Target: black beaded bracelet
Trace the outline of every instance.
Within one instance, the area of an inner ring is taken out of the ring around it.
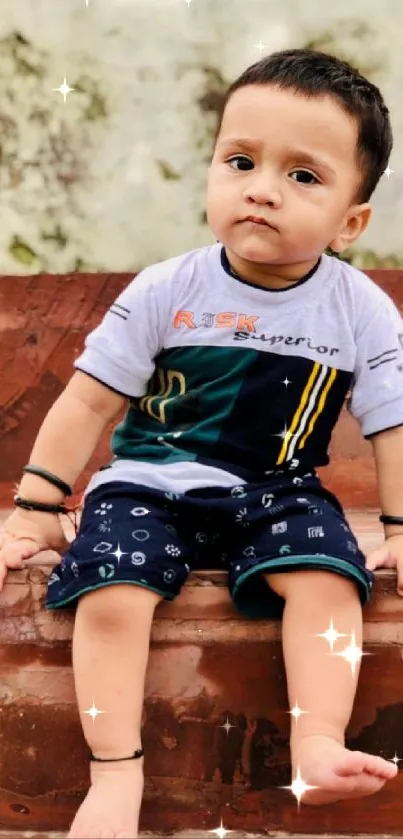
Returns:
[[[28,464],[23,468],[23,472],[31,473],[42,477],[55,486],[61,490],[65,495],[70,496],[72,495],[72,490],[69,485],[57,476],[40,467],[37,467],[32,464]]]
[[[379,516],[379,520],[383,523],[385,524],[396,525],[403,525],[403,517],[385,515],[383,514]]]
[[[32,501],[25,499],[18,495],[16,495],[13,500],[16,507],[31,511],[38,511],[51,513],[66,514],[68,513],[68,509],[63,505],[52,504],[43,502]]]

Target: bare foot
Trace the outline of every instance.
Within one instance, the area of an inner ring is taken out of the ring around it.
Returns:
[[[336,740],[328,736],[312,735],[302,739],[293,751],[293,781],[299,768],[302,780],[307,784],[318,787],[318,789],[305,791],[301,800],[305,804],[317,805],[335,802],[344,799],[353,799],[371,795],[379,791],[387,780],[393,779],[398,773],[397,765],[380,757],[357,751],[350,751]]]
[[[67,839],[135,839],[138,835],[138,822],[144,783],[143,764],[143,759],[117,764],[107,763],[99,765],[91,764],[91,774],[92,784],[74,819]]]

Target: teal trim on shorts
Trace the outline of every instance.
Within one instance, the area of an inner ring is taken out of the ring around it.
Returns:
[[[65,605],[80,597],[84,594],[102,588],[108,587],[112,585],[127,584],[139,586],[159,594],[165,599],[169,600],[173,600],[176,595],[171,593],[163,592],[151,586],[147,586],[136,581],[130,580],[117,580],[107,583],[101,583],[98,585],[91,587],[84,588],[79,592],[66,599],[55,604],[49,604],[45,603],[46,609],[56,609]]]
[[[320,570],[331,570],[347,578],[357,581],[360,585],[360,591],[363,595],[362,603],[368,602],[372,586],[371,582],[367,579],[364,572],[353,564],[338,557],[326,556],[315,557],[311,555],[295,555],[263,561],[247,569],[238,579],[232,591],[232,600],[240,613],[251,617],[256,616],[262,618],[262,614],[253,609],[253,603],[245,610],[242,603],[237,603],[237,598],[241,585],[251,576],[265,569],[269,571],[285,571],[293,569],[303,570],[313,568]],[[269,600],[266,618],[271,619],[274,614],[270,609]],[[274,592],[276,599],[281,598]],[[275,616],[277,618],[277,609]]]

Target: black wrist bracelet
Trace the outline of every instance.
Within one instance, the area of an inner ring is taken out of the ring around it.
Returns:
[[[43,502],[31,501],[20,496],[16,495],[14,498],[14,502],[15,506],[26,510],[33,511],[39,511],[43,512],[63,514],[68,512],[67,508],[62,504],[59,505],[55,504],[50,504]]]
[[[57,476],[40,467],[36,467],[36,466],[32,464],[28,464],[21,470],[25,473],[29,473],[37,475],[43,478],[56,487],[62,491],[65,495],[70,496],[72,495],[72,490],[69,485]]]
[[[382,523],[387,524],[394,525],[398,525],[402,526],[403,524],[403,517],[395,516],[391,516],[385,514],[379,515],[379,519]]]

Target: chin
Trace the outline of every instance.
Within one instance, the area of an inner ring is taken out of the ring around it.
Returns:
[[[275,264],[278,262],[283,262],[284,258],[278,254],[274,255],[273,251],[274,249],[250,247],[246,246],[232,247],[229,245],[225,245],[237,258],[251,263],[260,264]]]

